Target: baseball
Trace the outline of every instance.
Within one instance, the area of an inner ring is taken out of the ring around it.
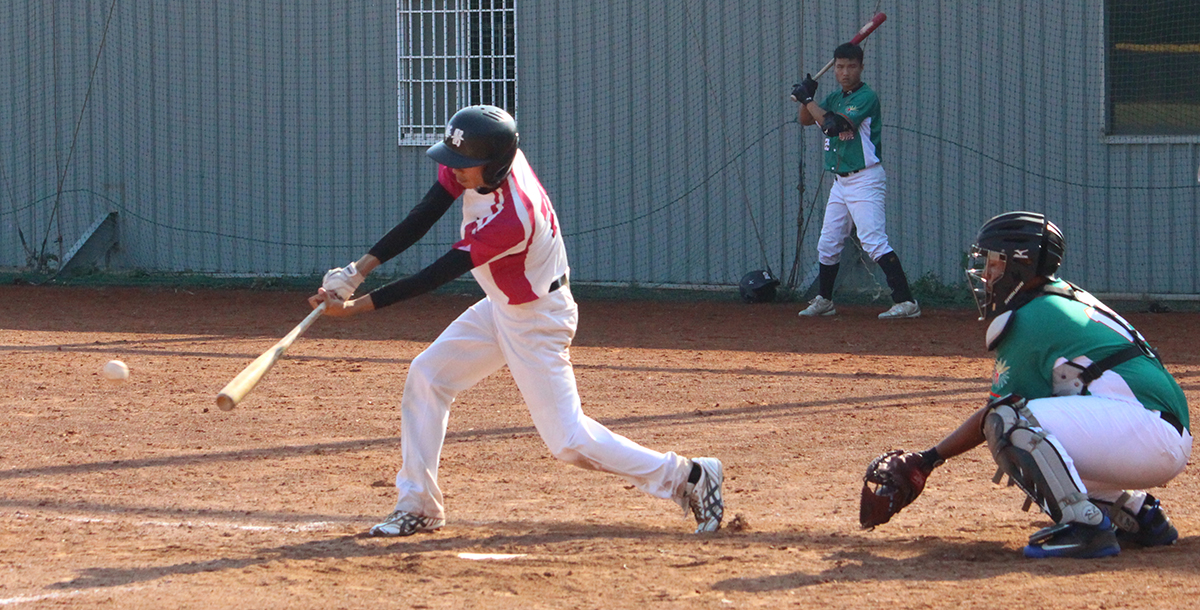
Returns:
[[[107,379],[115,381],[122,381],[127,379],[129,375],[129,370],[127,365],[123,362],[119,360],[111,360],[105,364],[102,370],[102,375]]]

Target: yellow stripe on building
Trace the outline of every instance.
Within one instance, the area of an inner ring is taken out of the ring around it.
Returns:
[[[1116,50],[1138,52],[1169,53],[1200,53],[1200,43],[1178,44],[1149,44],[1127,43],[1117,43],[1115,46]]]

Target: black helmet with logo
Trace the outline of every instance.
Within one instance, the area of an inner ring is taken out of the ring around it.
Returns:
[[[457,169],[484,166],[483,179],[486,184],[493,187],[497,186],[507,178],[518,147],[518,135],[515,121],[511,115],[499,107],[487,105],[476,105],[461,109],[453,115],[447,125],[444,140],[427,149],[427,154],[440,164]]]
[[[987,221],[980,230],[971,251],[971,258],[967,273],[982,319],[991,318],[1005,311],[1018,308],[1030,299],[1019,294],[1031,285],[1032,280],[1037,277],[1052,279],[1063,261],[1065,243],[1061,230],[1039,213],[1020,211],[1002,214]]]
[[[739,283],[739,292],[744,302],[751,303],[772,302],[776,295],[776,288],[780,285],[780,281],[768,270],[755,270],[744,275]]]

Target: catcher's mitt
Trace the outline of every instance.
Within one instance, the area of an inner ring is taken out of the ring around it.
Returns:
[[[935,466],[928,463],[921,454],[896,450],[892,450],[874,459],[867,468],[861,493],[860,514],[860,524],[862,528],[869,529],[889,521],[891,517],[907,506],[919,496],[923,489],[928,476]]]

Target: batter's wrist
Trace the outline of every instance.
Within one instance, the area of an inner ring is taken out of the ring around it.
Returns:
[[[356,315],[374,310],[374,305],[370,294],[353,300],[347,304],[351,306],[352,314]]]
[[[380,260],[373,255],[369,254],[364,254],[355,264],[356,268],[359,274],[364,278],[372,272],[375,268],[381,264]]]

